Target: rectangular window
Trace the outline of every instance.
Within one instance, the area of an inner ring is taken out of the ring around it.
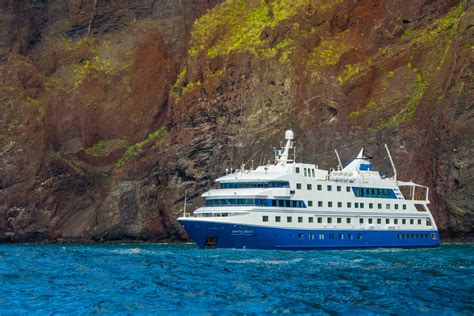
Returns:
[[[299,173],[300,172],[300,168],[298,167],[296,167],[296,173]]]
[[[390,224],[390,219],[387,218],[386,220],[386,224]]]
[[[323,202],[322,201],[318,201],[318,207],[322,207],[323,206]]]
[[[377,220],[377,224],[381,224],[381,219],[379,217]]]
[[[402,224],[405,225],[406,223],[406,219],[402,219]]]
[[[332,186],[330,185],[327,186],[327,191],[332,191]]]
[[[403,210],[406,210],[407,209],[406,204],[403,204],[402,207]]]
[[[436,240],[437,239],[437,235],[434,233],[432,233],[431,236],[433,240]]]
[[[346,221],[349,225],[351,222],[351,218],[347,218]]]
[[[264,215],[263,217],[262,215],[262,221],[264,222],[268,222],[268,216]]]
[[[324,234],[319,234],[319,238],[320,240],[324,240],[325,238],[324,239]]]
[[[320,191],[322,190],[322,185],[318,184],[317,186],[317,190]]]
[[[311,207],[313,206],[313,201],[308,201],[308,206]]]
[[[302,233],[298,233],[298,239],[304,239],[304,234]]]
[[[328,202],[328,207],[332,207],[333,206],[333,202]]]
[[[292,217],[291,216],[287,216],[287,222],[290,223],[292,222]]]
[[[360,224],[363,224],[364,223],[364,219],[362,218],[360,218],[359,221]]]
[[[399,207],[399,205],[397,204],[395,204],[394,207],[397,211]]]
[[[348,239],[352,240],[353,238],[353,236],[350,232],[348,235]]]
[[[394,219],[394,224],[398,225],[396,224],[398,224],[398,219]]]
[[[330,218],[327,218],[327,223],[329,223],[327,224],[332,223],[332,218],[328,217]]]
[[[355,202],[357,203],[354,203],[354,207],[357,208],[359,208],[359,203]]]
[[[301,183],[297,183],[297,189],[301,189]]]
[[[414,224],[414,220],[412,219],[410,219],[410,224],[413,225]]]
[[[313,240],[315,239],[314,236],[313,232],[312,234],[311,232],[308,236],[308,239]]]
[[[342,223],[342,218],[337,218],[337,223]]]
[[[311,184],[307,184],[307,190],[312,190],[312,185]]]
[[[307,170],[308,169],[304,168],[304,175],[306,178],[307,174]]]
[[[390,204],[386,204],[386,209],[390,209]]]
[[[317,220],[318,223],[322,223],[322,217],[318,217]]]
[[[309,217],[308,220],[309,223],[313,223],[314,219],[313,217]]]
[[[360,208],[364,208],[364,203],[360,203]]]
[[[275,222],[281,222],[281,217],[279,216],[275,216]]]
[[[430,219],[426,219],[426,224],[427,226],[431,226],[431,220]]]
[[[348,185],[346,188],[346,192],[350,192],[350,187]]]
[[[382,204],[380,203],[378,203],[377,207],[378,209],[382,209]]]
[[[338,202],[338,207],[341,208],[342,206],[342,202]]]
[[[312,170],[312,177],[315,177],[315,170],[314,169],[310,169]]]
[[[418,225],[421,225],[421,221],[422,223],[421,219],[418,219]]]
[[[341,186],[337,186],[337,191],[340,192],[341,192]]]
[[[347,207],[350,208],[351,208],[351,202],[347,202]]]
[[[298,223],[302,223],[303,221],[303,217],[298,217]]]
[[[358,239],[361,240],[363,239],[363,237],[361,233],[358,233]]]
[[[344,239],[344,234],[342,233],[339,234],[339,239],[342,239],[340,240]]]
[[[372,224],[373,223],[373,219],[371,218],[369,218],[368,221],[369,224]]]

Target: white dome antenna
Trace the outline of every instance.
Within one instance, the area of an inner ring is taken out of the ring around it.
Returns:
[[[285,133],[285,139],[288,140],[293,140],[294,138],[294,134],[292,130],[287,130]]]

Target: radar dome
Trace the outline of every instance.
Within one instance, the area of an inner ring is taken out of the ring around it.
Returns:
[[[293,140],[294,138],[294,134],[292,130],[287,130],[285,133],[285,139],[288,140]]]

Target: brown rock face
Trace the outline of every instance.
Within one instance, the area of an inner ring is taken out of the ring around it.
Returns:
[[[271,159],[271,149],[279,142],[283,131],[291,127],[297,135],[299,159],[327,168],[335,166],[334,147],[347,162],[365,145],[384,174],[392,172],[383,147],[387,142],[398,167],[399,178],[430,185],[431,208],[444,235],[473,236],[473,113],[472,47],[474,12],[468,2],[446,1],[326,1],[306,0],[284,1],[187,1],[96,1],[24,1],[1,3],[0,57],[0,241],[65,240],[147,240],[180,239],[186,237],[176,221],[186,190],[191,200],[190,209],[201,204],[199,197],[225,169],[246,162],[264,163]]]

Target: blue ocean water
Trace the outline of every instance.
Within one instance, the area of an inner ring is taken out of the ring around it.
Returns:
[[[261,314],[275,313],[312,314],[450,314],[470,315],[474,314],[474,244],[447,245],[434,249],[389,249],[299,252],[218,249],[202,250],[190,244],[182,245],[129,244],[125,245],[0,245],[0,315],[34,314]]]

